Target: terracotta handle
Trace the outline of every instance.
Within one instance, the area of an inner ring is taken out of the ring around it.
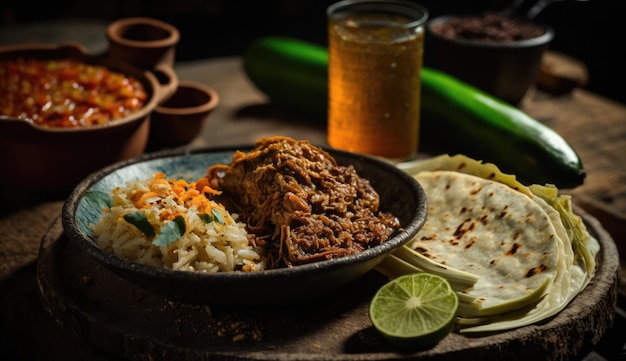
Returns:
[[[157,103],[161,103],[165,101],[171,97],[177,89],[179,82],[178,76],[170,65],[164,64],[159,64],[152,71],[155,75],[160,85],[156,92]]]

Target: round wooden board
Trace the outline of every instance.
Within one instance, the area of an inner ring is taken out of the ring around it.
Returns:
[[[256,308],[236,310],[214,309],[208,306],[176,303],[154,295],[116,276],[84,254],[64,236],[60,220],[54,223],[42,241],[39,258],[37,277],[44,307],[59,324],[93,346],[129,360],[287,360],[487,360],[496,359],[519,360],[560,360],[573,358],[591,349],[612,324],[616,309],[619,260],[615,244],[610,236],[596,219],[578,209],[591,233],[601,244],[597,274],[590,284],[565,310],[546,322],[492,335],[467,337],[453,332],[432,349],[401,354],[388,345],[372,327],[367,314],[369,300],[386,279],[374,271],[336,293],[306,303],[270,308]],[[254,297],[254,290],[250,290],[250,297]]]

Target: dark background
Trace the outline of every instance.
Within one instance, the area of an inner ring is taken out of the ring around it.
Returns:
[[[0,6],[0,27],[59,19],[93,19],[108,21],[131,16],[144,16],[156,18],[173,24],[180,30],[181,39],[177,47],[177,60],[181,61],[218,56],[241,55],[252,40],[265,35],[281,35],[294,36],[321,44],[326,46],[326,7],[336,1],[322,0],[204,0],[113,0],[98,2],[90,0],[62,0],[56,1],[34,0],[3,0]],[[552,3],[535,19],[553,27],[556,33],[550,49],[575,57],[586,64],[589,74],[587,89],[626,104],[626,92],[621,89],[626,81],[626,57],[623,49],[626,42],[626,22],[622,20],[620,0],[593,0],[585,1],[565,0]],[[431,17],[451,13],[475,13],[487,10],[501,10],[513,0],[419,0],[429,11]]]

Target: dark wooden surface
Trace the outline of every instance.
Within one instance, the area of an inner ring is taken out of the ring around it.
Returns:
[[[35,269],[41,240],[60,213],[65,195],[47,195],[17,194],[4,190],[0,194],[3,207],[0,213],[0,304],[0,346],[5,352],[16,351],[19,359],[112,359],[111,355],[74,338],[73,333],[58,326],[40,305],[35,275]],[[579,152],[588,174],[585,185],[567,192],[572,194],[575,203],[599,221],[612,237],[623,258],[625,254],[626,239],[624,227],[626,218],[626,169],[624,165],[626,145],[626,107],[581,89],[556,96],[540,91],[531,91],[520,106],[527,113],[557,130]],[[267,104],[265,97],[254,89],[243,75],[240,58],[216,58],[209,60],[179,63],[176,70],[180,78],[202,82],[216,89],[220,95],[220,104],[212,114],[204,131],[189,147],[200,147],[248,144],[263,136],[282,135],[311,140],[314,144],[326,144],[323,122],[313,119],[303,119],[294,114]],[[622,279],[618,289],[623,303],[624,288]],[[621,342],[620,348],[624,341],[623,336],[617,336],[617,341],[610,339],[607,343]],[[625,335],[622,328],[617,335]],[[618,326],[624,327],[621,319]]]
[[[81,252],[62,232],[62,226],[58,220],[43,239],[37,274],[44,307],[59,324],[72,331],[88,343],[130,360],[151,360],[168,353],[168,361],[221,360],[281,360],[286,361],[323,359],[336,361],[397,360],[470,360],[489,359],[526,360],[538,358],[549,360],[571,359],[598,343],[612,323],[615,306],[619,263],[613,240],[596,220],[582,214],[591,233],[601,244],[597,271],[593,282],[554,318],[542,323],[492,335],[466,335],[451,333],[433,348],[416,352],[398,353],[374,330],[368,317],[368,307],[371,296],[387,281],[380,273],[373,271],[338,291],[311,301],[273,307],[240,308],[233,310],[178,303],[146,291],[112,273]]]

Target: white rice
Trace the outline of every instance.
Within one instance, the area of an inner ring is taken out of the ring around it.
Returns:
[[[196,182],[187,183],[183,180],[166,180],[165,175],[157,172],[151,179],[128,182],[125,186],[116,188],[110,193],[113,203],[111,209],[106,209],[102,218],[92,228],[96,243],[104,250],[138,263],[177,270],[212,273],[234,271],[259,271],[265,269],[264,249],[249,245],[245,223],[236,222],[237,214],[231,214],[220,204],[200,194],[193,202],[182,199],[172,188],[173,183],[186,184],[195,189]],[[185,233],[173,242],[164,246],[157,246],[152,243],[159,235],[159,231],[166,223],[171,222],[172,215],[184,216],[186,228]],[[137,212],[143,213],[157,234],[153,237],[147,236],[134,225],[125,220],[124,216]],[[203,213],[211,214],[212,210],[218,211],[223,219],[223,223],[216,221],[205,223],[199,215]],[[135,203],[144,193],[148,193],[145,198],[138,209]]]

